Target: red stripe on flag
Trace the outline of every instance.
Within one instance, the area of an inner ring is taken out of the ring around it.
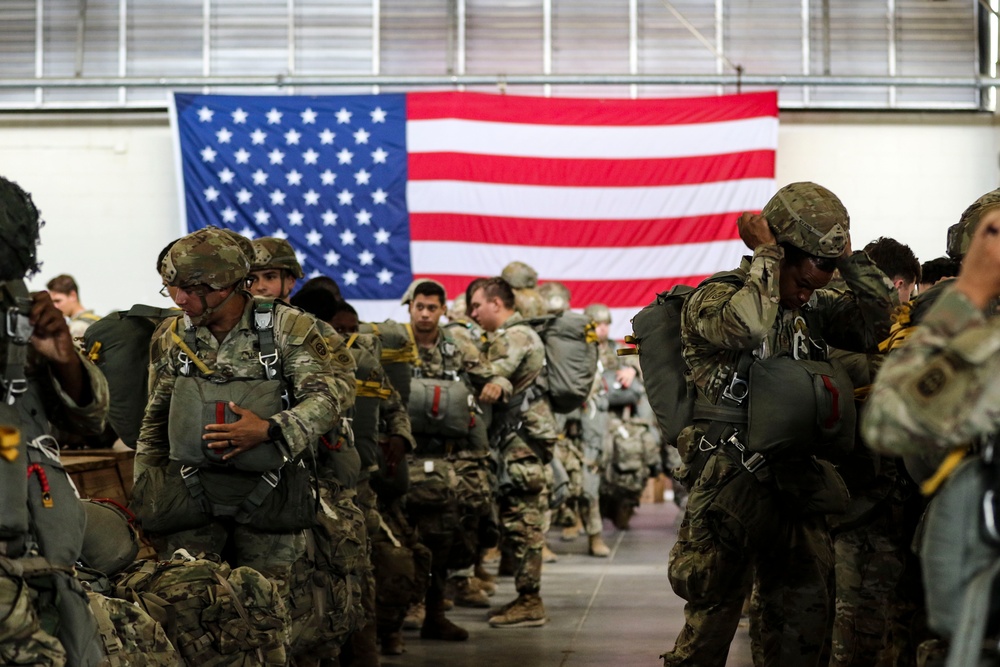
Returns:
[[[713,155],[668,159],[559,159],[512,157],[455,153],[410,153],[408,160],[408,176],[410,180],[440,180],[573,187],[643,187],[693,184],[751,178],[772,178],[775,170],[775,150],[761,150],[723,155]]]
[[[634,308],[636,312],[653,300],[657,294],[679,284],[698,285],[707,275],[644,280],[614,281],[560,281],[571,291],[571,307],[581,309],[592,303],[602,303],[612,308]],[[464,292],[469,283],[480,276],[466,276],[418,274],[419,278],[429,278],[444,284],[449,300]],[[540,284],[548,282],[540,279]]]
[[[426,120],[446,118],[541,125],[626,126],[654,126],[728,121],[759,117],[777,117],[778,111],[776,90],[741,95],[697,98],[636,100],[575,98],[550,98],[477,93],[439,92],[411,93],[407,94],[407,120]],[[627,106],[628,114],[623,113],[623,106]]]
[[[699,243],[738,239],[736,221],[741,212],[732,212],[723,214],[682,218],[643,220],[583,220],[533,219],[451,214],[410,214],[411,241],[445,241],[530,246],[575,247],[628,247]]]

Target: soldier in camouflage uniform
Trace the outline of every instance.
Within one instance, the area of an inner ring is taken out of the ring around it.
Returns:
[[[522,315],[516,311],[513,290],[503,278],[490,278],[476,288],[469,303],[471,315],[492,337],[485,355],[492,376],[480,393],[479,402],[496,405],[491,426],[491,440],[499,450],[499,511],[503,537],[512,549],[515,567],[515,581],[518,597],[492,614],[489,623],[495,627],[534,627],[543,625],[547,620],[540,594],[544,514],[547,508],[543,499],[546,489],[546,464],[552,459],[552,448],[558,437],[555,420],[547,397],[537,384],[545,359],[544,344],[531,326],[517,325]]]
[[[150,378],[151,391],[136,450],[135,469],[136,488],[142,487],[147,476],[170,480],[180,476],[179,467],[171,464],[174,449],[183,439],[168,437],[168,417],[178,377],[254,378],[271,376],[263,361],[257,322],[258,302],[244,290],[250,263],[239,243],[220,229],[206,228],[174,242],[160,264],[160,274],[183,314],[152,343]],[[294,466],[301,457],[313,457],[319,438],[337,424],[350,399],[330,371],[332,353],[311,316],[276,303],[271,322],[281,381],[291,395],[293,405],[272,415],[258,415],[231,402],[227,406],[238,419],[231,423],[212,423],[204,426],[203,443],[227,463],[266,443]],[[275,579],[286,598],[292,563],[305,552],[306,540],[304,531],[269,532],[224,516],[210,516],[204,525],[162,534],[159,553],[166,557],[182,546],[192,552],[212,552],[227,555],[234,566],[247,565]],[[183,483],[190,486],[190,478],[197,475],[205,494],[243,478],[231,467],[187,469]],[[308,488],[290,488],[296,478],[300,487],[303,477],[284,472],[274,488],[285,490],[292,499],[311,492]]]
[[[534,268],[520,261],[515,261],[506,265],[499,276],[505,279],[514,291],[515,297],[515,308],[525,318],[537,317],[546,314],[546,305],[537,289],[538,274]]]
[[[724,665],[746,596],[754,589],[750,628],[756,665],[818,666],[827,656],[832,609],[833,552],[823,513],[846,504],[846,492],[833,467],[814,458],[808,441],[761,460],[746,457],[736,446],[742,426],[698,419],[681,433],[677,443],[685,468],[678,476],[691,487],[687,509],[670,557],[668,573],[673,590],[686,600],[685,623],[672,650],[662,656],[667,667],[686,665],[708,667]],[[681,324],[683,355],[697,389],[696,406],[718,407],[737,375],[737,361],[751,350],[756,360],[784,353],[797,358],[822,358],[826,341],[843,349],[873,352],[889,328],[890,288],[884,276],[863,253],[851,253],[847,212],[835,194],[813,183],[794,183],[779,190],[759,215],[744,213],[738,221],[739,236],[755,254],[745,258],[736,273],[743,281],[742,286],[713,281],[692,293],[683,306]],[[846,294],[822,290],[838,268],[852,290]]]

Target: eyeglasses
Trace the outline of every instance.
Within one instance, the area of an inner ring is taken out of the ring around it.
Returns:
[[[202,298],[212,291],[216,291],[212,287],[202,284],[190,286],[189,287],[179,286],[174,287],[175,290],[191,295]],[[159,292],[163,297],[171,297],[170,288],[174,286],[164,285]]]

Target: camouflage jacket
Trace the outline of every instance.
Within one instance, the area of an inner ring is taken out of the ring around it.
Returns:
[[[799,357],[825,358],[827,344],[841,349],[862,352],[874,352],[888,332],[893,301],[891,283],[862,251],[838,262],[838,266],[850,290],[817,289],[803,309],[788,310],[780,306],[779,267],[784,252],[777,244],[759,247],[752,258],[745,257],[737,272],[745,276],[745,282],[741,288],[722,282],[710,283],[691,294],[683,309],[681,326],[684,359],[692,372],[694,383],[711,402],[716,403],[733,375],[742,352],[750,350],[759,358],[766,358],[782,353],[792,353],[797,332],[803,334]]]
[[[479,348],[472,341],[471,337],[460,336],[452,336],[456,328],[447,328],[439,326],[436,344],[430,348],[418,346],[418,360],[416,364],[415,373],[421,376],[431,378],[442,378],[447,373],[464,373],[474,380],[474,385],[481,386],[491,379],[493,370],[482,362]]]
[[[545,364],[545,349],[541,339],[531,326],[518,326],[517,322],[524,318],[516,311],[493,335],[484,354],[485,360],[484,364],[490,377],[489,381],[500,385],[503,389],[503,401],[507,402],[526,391],[537,383]],[[539,440],[553,440],[558,438],[559,432],[547,396],[541,393],[529,402],[523,417],[523,423],[528,435]]]
[[[478,352],[482,352],[488,340],[488,338],[483,330],[475,323],[471,321],[462,319],[450,322],[442,327],[446,334],[457,341],[464,342],[474,347]]]
[[[88,435],[100,434],[104,428],[109,406],[109,395],[108,386],[103,374],[81,353],[77,352],[83,366],[84,382],[88,384],[91,399],[87,405],[78,405],[63,389],[52,373],[47,361],[29,350],[29,362],[26,371],[27,391],[16,399],[14,406],[18,413],[22,442],[28,442],[42,435],[52,435],[54,425],[65,431]]]
[[[1000,332],[1000,318],[988,318],[963,295],[948,287],[914,332],[901,347],[889,354],[877,377],[862,420],[862,434],[870,446],[884,453],[899,454],[918,454],[960,446],[997,431],[1000,426]]]
[[[270,417],[278,423],[291,455],[296,457],[308,448],[314,448],[320,437],[338,423],[343,412],[349,405],[349,395],[331,371],[331,351],[314,318],[296,309],[279,304],[274,311],[274,337],[282,375],[294,399],[294,406]],[[137,480],[147,466],[162,466],[168,463],[169,446],[167,423],[173,386],[181,372],[180,349],[173,337],[173,332],[167,329],[152,344],[150,376],[150,393],[136,449],[135,476]],[[258,357],[258,338],[253,322],[256,301],[245,294],[246,302],[242,318],[220,343],[205,326],[196,329],[197,356],[209,369],[228,377],[263,377],[263,369]],[[178,318],[178,329],[182,328],[185,319]]]

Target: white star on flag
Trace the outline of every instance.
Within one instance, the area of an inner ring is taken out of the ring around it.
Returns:
[[[321,181],[323,185],[334,185],[336,178],[336,174],[328,169],[321,173]]]
[[[266,115],[268,124],[280,124],[283,114],[275,108],[272,108]]]
[[[303,124],[314,124],[317,117],[317,113],[310,108],[306,108],[300,115]]]
[[[274,237],[280,239],[287,240],[288,236],[287,232],[283,229],[279,228],[273,234]]]
[[[357,185],[366,185],[370,182],[371,174],[363,169],[355,173],[354,177]]]
[[[307,279],[314,279],[322,276],[323,274],[317,269],[315,269],[309,273],[307,277],[309,278]]]
[[[231,114],[234,124],[245,124],[248,116],[247,112],[240,108],[235,109]]]
[[[221,213],[222,219],[228,223],[232,223],[236,221],[237,215],[236,211],[231,207],[226,207]]]
[[[380,107],[376,107],[370,114],[371,119],[373,123],[384,123],[386,118],[386,112]]]
[[[385,164],[389,153],[380,147],[374,151],[373,151],[371,155],[374,163],[379,164]]]
[[[251,140],[253,145],[263,145],[267,137],[267,133],[263,131],[259,128],[256,128],[250,135]]]
[[[342,108],[335,114],[338,124],[349,124],[351,119],[352,113],[345,108]]]
[[[207,202],[213,202],[217,199],[220,194],[218,190],[211,186],[204,190],[204,195]]]
[[[270,200],[272,205],[279,206],[285,204],[286,194],[277,188],[270,193]]]
[[[217,152],[210,147],[205,147],[201,152],[201,157],[204,162],[214,162]]]
[[[250,157],[250,153],[244,148],[240,148],[234,155],[235,159],[238,164],[248,164]]]
[[[244,226],[244,228],[238,233],[241,235],[252,240],[256,237],[256,232],[248,226]]]
[[[369,211],[363,209],[356,214],[356,220],[359,226],[369,225],[371,221],[372,215]]]
[[[344,189],[337,195],[339,204],[344,206],[351,205],[353,201],[353,195],[349,190]]]
[[[333,132],[328,129],[324,129],[319,135],[320,139],[322,145],[333,145],[336,134]]]
[[[376,274],[380,283],[381,284],[388,284],[392,282],[393,273],[387,269],[384,268]]]
[[[218,175],[221,183],[226,184],[231,184],[236,174],[227,167],[226,166]]]
[[[315,192],[315,191],[311,189],[304,194],[304,200],[306,205],[317,205],[319,201],[319,193]]]
[[[313,165],[317,164],[319,153],[310,148],[302,154],[303,159],[305,164],[309,165]]]
[[[284,134],[287,145],[295,145],[299,144],[300,139],[302,135],[293,128]]]
[[[258,169],[252,174],[252,178],[255,185],[266,185],[268,178],[268,174],[261,169]]]
[[[337,156],[339,164],[351,164],[353,157],[353,153],[349,151],[345,148],[338,152]]]
[[[303,174],[299,172],[295,169],[294,169],[286,174],[286,179],[289,185],[300,185],[302,181]]]
[[[238,203],[243,204],[249,203],[252,198],[252,193],[245,188],[244,188],[237,192],[237,197]]]
[[[288,214],[288,220],[290,225],[296,226],[300,226],[303,224],[304,216],[301,212],[296,209]]]
[[[381,245],[389,243],[389,240],[391,236],[389,232],[384,229],[380,228],[374,235],[376,243]]]
[[[262,225],[269,223],[271,215],[269,212],[261,208],[254,214],[255,222]]]
[[[306,234],[306,238],[308,245],[313,246],[319,246],[323,238],[321,233],[315,230],[311,230]]]
[[[382,188],[378,188],[378,189],[371,193],[372,198],[374,204],[386,204],[388,195]]]
[[[354,270],[349,270],[342,275],[345,285],[353,285],[357,283],[359,276]]]
[[[367,131],[362,128],[355,132],[353,136],[356,144],[367,144],[369,139],[370,135]]]
[[[340,257],[338,253],[333,250],[329,250],[324,256],[325,261],[327,266],[335,266],[339,265]]]
[[[365,266],[373,264],[375,257],[374,253],[373,253],[368,250],[365,250],[358,254],[359,261],[361,265]]]
[[[303,264],[306,262],[306,257],[305,253],[299,250],[295,251],[296,258],[301,266]]]
[[[349,230],[346,230],[339,235],[341,240],[342,245],[353,245],[357,236]]]
[[[214,113],[211,109],[203,106],[198,112],[199,122],[209,122],[212,120]]]
[[[217,139],[219,143],[229,143],[233,135],[231,131],[226,128],[221,128],[216,134]]]
[[[322,216],[323,224],[326,226],[335,226],[337,223],[337,214],[330,209],[327,209]]]
[[[285,154],[281,151],[277,149],[273,149],[268,155],[269,160],[272,165],[282,164]]]

